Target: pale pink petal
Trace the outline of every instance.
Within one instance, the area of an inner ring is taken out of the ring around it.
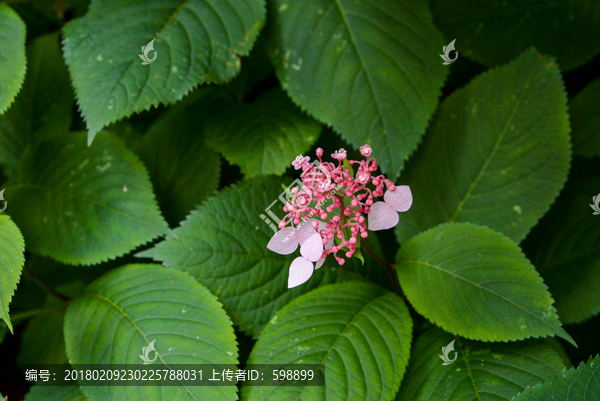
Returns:
[[[316,231],[312,226],[312,221],[315,221],[315,219],[308,219],[308,220],[301,222],[297,227],[297,237],[300,245],[301,245],[312,235],[316,233]]]
[[[315,270],[320,268],[323,265],[326,258],[321,257],[316,263],[315,268]]]
[[[314,264],[302,257],[297,257],[292,263],[289,270],[288,288],[292,288],[304,283],[310,278],[314,270],[313,265]]]
[[[412,204],[413,200],[412,194],[409,186],[403,185],[401,186],[396,186],[393,191],[389,190],[384,194],[384,201],[389,205],[395,210],[399,212],[404,212],[410,209]]]
[[[399,216],[397,212],[389,205],[385,202],[375,202],[371,207],[371,210],[368,216],[368,229],[372,231],[382,230],[391,228],[397,225],[399,221]]]
[[[297,249],[298,245],[298,241],[297,232],[293,227],[287,227],[277,232],[273,237],[272,237],[267,246],[268,249],[279,254],[285,255],[289,254],[293,252]]]
[[[311,262],[317,261],[321,256],[323,252],[323,245],[320,233],[315,233],[308,238],[303,244],[300,249],[300,252],[303,257]]]

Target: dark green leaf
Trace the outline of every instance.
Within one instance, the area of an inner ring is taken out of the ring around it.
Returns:
[[[569,106],[572,128],[572,133],[573,151],[574,155],[587,157],[600,156],[600,79],[597,79],[589,84],[571,100]]]
[[[276,88],[262,95],[253,103],[234,106],[214,115],[207,124],[206,131],[207,136],[206,143],[210,146],[224,155],[230,163],[240,165],[242,173],[248,177],[271,174],[282,175],[297,155],[305,153],[318,138],[321,128],[320,124],[306,115],[288,99],[284,93]]]
[[[597,356],[588,360],[587,364],[581,363],[577,369],[571,369],[564,371],[556,378],[550,381],[532,388],[528,388],[522,393],[513,398],[513,401],[546,401],[550,400],[563,401],[596,401],[600,392],[600,357]]]
[[[108,3],[101,0],[92,0],[87,14],[83,17],[72,21],[65,26],[63,45],[65,58],[69,67],[81,111],[88,128],[89,141],[107,124],[159,104],[168,104],[179,100],[199,84],[210,82],[225,82],[234,77],[240,69],[240,56],[248,54],[264,22],[265,16],[264,0],[197,0],[183,2],[172,0],[158,2],[150,0],[137,1],[129,0],[115,0]],[[155,51],[139,52],[153,40],[152,47]],[[143,65],[139,53],[144,54],[151,63]]]
[[[58,32],[36,38],[27,48],[28,69],[23,86],[13,105],[0,119],[0,159],[6,166],[8,174],[12,173],[24,151],[26,146],[34,141],[54,134],[67,132],[71,125],[74,100],[67,69],[60,50]]]
[[[295,103],[342,134],[355,148],[369,142],[373,149],[373,154],[384,171],[396,176],[407,158],[415,149],[436,106],[447,71],[438,55],[443,45],[441,34],[434,26],[427,2],[423,0],[402,1],[392,0],[364,1],[342,0],[308,0],[302,1],[274,0],[272,4],[273,23],[272,56],[280,81]]]
[[[153,265],[129,265],[110,272],[89,286],[84,296],[71,301],[66,314],[64,327],[67,354],[72,364],[141,364],[140,351],[152,341],[159,361],[166,364],[237,364],[237,346],[231,322],[218,301],[209,291],[184,272]],[[236,389],[230,386],[194,387],[177,386],[101,387],[83,386],[82,391],[91,400],[140,400],[144,399],[161,400],[236,400]]]
[[[406,375],[396,401],[444,401],[467,400],[490,401],[508,400],[526,388],[552,378],[565,367],[560,357],[551,347],[548,340],[531,340],[507,343],[485,343],[461,339],[434,327],[427,331],[418,338],[411,352],[411,358]],[[442,348],[446,346],[454,340],[454,351],[450,351],[447,355],[448,360],[457,360],[449,365],[444,365],[440,355],[444,354]]]
[[[87,398],[84,396],[79,387],[75,386],[64,387],[46,386],[34,385],[26,395],[24,401],[87,401]]]
[[[600,312],[600,232],[599,228],[600,216],[593,216],[594,210],[589,206],[596,203],[592,200],[600,190],[597,172],[598,162],[595,171],[590,171],[588,177],[577,177],[568,183],[564,191],[547,215],[531,234],[532,239],[528,237],[525,249],[547,285],[556,302],[557,311],[563,323],[579,323]]]
[[[168,222],[172,225],[176,225],[193,209],[215,192],[219,183],[220,165],[219,155],[204,144],[205,137],[204,126],[210,104],[219,98],[218,92],[205,90],[196,103],[180,103],[168,111],[155,122],[134,149],[146,166],[153,182],[159,204]]]
[[[482,74],[465,87],[456,91],[443,102],[419,150],[411,160],[402,176],[401,183],[410,186],[414,197],[413,207],[407,212],[402,213],[396,231],[398,239],[402,243],[420,232],[444,222],[470,222],[488,226],[520,242],[549,208],[566,181],[570,162],[569,127],[565,92],[558,67],[551,58],[542,56],[530,49],[511,63]]]
[[[92,147],[87,147],[83,136],[78,132],[43,141],[23,156],[15,175],[7,185],[5,196],[11,205],[10,214],[20,226],[27,243],[28,250],[71,264],[94,264],[127,253],[137,246],[165,233],[168,227],[158,210],[146,169],[133,153],[127,150],[119,139],[108,133]]]
[[[23,237],[18,228],[8,215],[0,215],[0,316],[6,323],[12,333],[13,328],[9,314],[9,304],[19,281],[24,263],[24,253],[25,247]],[[15,203],[14,207],[18,207]]]
[[[408,363],[412,333],[412,321],[407,307],[399,297],[374,285],[357,282],[348,282],[319,288],[294,300],[276,314],[261,334],[249,358],[249,363],[306,364],[325,365],[325,386],[292,386],[264,387],[254,386],[242,387],[243,400],[277,401],[282,400],[379,400],[384,401],[394,399]]]
[[[24,80],[26,68],[25,41],[26,27],[21,19],[11,8],[0,2],[0,116],[8,108],[17,94]]]
[[[434,0],[432,4],[432,11],[436,24],[444,33],[447,40],[456,39],[456,51],[488,66],[506,63],[528,48],[533,46],[542,53],[555,56],[562,70],[568,70],[583,64],[600,51],[600,32],[597,28],[600,23],[600,4],[593,0],[573,0],[569,1],[549,0],[492,1],[462,0],[446,1]]]
[[[293,299],[323,284],[346,278],[349,274],[341,269],[323,267],[317,270],[307,283],[292,289],[287,288],[289,266],[299,252],[285,256],[269,251],[266,246],[278,228],[269,213],[281,219],[284,214],[282,210],[284,204],[278,198],[282,192],[279,179],[271,176],[245,180],[241,185],[228,188],[206,202],[193,212],[162,242],[137,256],[152,257],[167,266],[187,271],[218,296],[235,324],[255,338],[276,311]]]
[[[417,311],[446,331],[471,339],[486,341],[506,341],[557,335],[575,344],[573,340],[562,328],[553,305],[553,300],[539,275],[515,243],[508,238],[488,228],[466,223],[451,223],[441,225],[423,233],[404,244],[398,253],[396,269],[402,287],[408,299]]]

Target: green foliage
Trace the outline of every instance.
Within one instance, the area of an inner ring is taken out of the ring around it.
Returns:
[[[83,136],[79,133],[71,133],[43,141],[24,155],[13,178],[7,184],[6,199],[15,206],[11,207],[10,214],[19,225],[31,251],[52,257],[62,262],[74,264],[94,264],[123,254],[165,232],[167,226],[157,207],[146,170],[134,154],[127,150],[122,142],[107,132],[93,147],[87,147]]]
[[[24,263],[24,252],[25,246],[22,234],[11,218],[5,215],[0,215],[0,317],[7,325],[11,332],[14,330],[8,312],[9,308],[9,304],[19,281]]]
[[[419,235],[403,245],[397,256],[396,270],[402,287],[408,299],[418,312],[443,329],[469,339],[488,341],[506,341],[557,335],[575,344],[573,340],[560,325],[551,296],[539,275],[514,242],[491,229],[467,223],[450,223],[438,226]]]
[[[568,182],[565,192],[556,202],[540,224],[532,233],[525,248],[532,261],[539,271],[556,301],[556,307],[561,320],[565,323],[579,323],[600,312],[600,232],[597,219],[592,215],[593,211],[589,206],[599,190],[597,172],[592,170],[586,177],[581,176]],[[599,166],[596,162],[595,169]]]
[[[5,164],[7,173],[11,174],[14,170],[27,145],[41,139],[56,134],[65,132],[71,127],[74,100],[70,85],[67,69],[60,52],[58,33],[37,37],[27,48],[28,69],[23,86],[13,104],[0,119],[0,161]]]
[[[11,8],[0,2],[0,116],[8,108],[17,94],[24,80],[26,68],[25,43],[26,26],[21,19]]]
[[[517,2],[495,1],[458,0],[452,1],[432,0],[432,11],[436,25],[443,31],[447,40],[457,39],[456,44],[463,54],[476,61],[491,66],[506,63],[528,48],[533,46],[542,53],[555,56],[559,64],[564,71],[572,69],[584,63],[600,52],[600,32],[597,28],[600,23],[600,4],[592,0],[573,0],[568,2],[557,0],[521,0]]]
[[[249,358],[249,363],[269,363],[280,364],[299,363],[325,365],[325,387],[313,386],[267,387],[247,386],[242,388],[243,400],[353,400],[358,399],[391,400],[397,391],[408,363],[412,333],[412,322],[407,307],[400,298],[374,285],[357,282],[349,282],[322,287],[298,298],[279,311],[264,329]]]
[[[31,388],[30,392],[26,394],[24,401],[87,401],[87,399],[78,387],[74,386],[65,387],[43,386],[36,385]]]
[[[110,272],[91,284],[87,289],[85,295],[71,302],[66,313],[64,326],[67,354],[72,364],[109,364],[140,363],[139,352],[152,341],[157,341],[154,345],[159,361],[166,364],[236,364],[238,352],[231,322],[214,295],[184,272],[153,265],[129,265]],[[105,386],[97,387],[81,386],[82,391],[91,401],[108,399],[113,400],[147,399],[162,400],[236,400],[236,391],[234,387],[220,386],[205,387],[167,386],[115,387]]]
[[[356,147],[369,143],[376,151],[375,155],[383,171],[395,178],[408,157],[415,149],[436,106],[447,71],[440,62],[436,52],[443,46],[441,35],[433,25],[426,0],[408,1],[384,0],[378,2],[341,0],[312,0],[302,1],[276,0],[271,3],[273,17],[271,55],[281,84],[295,102],[321,121],[331,126]]]
[[[81,111],[88,127],[88,142],[92,141],[96,133],[108,124],[156,105],[173,103],[179,100],[199,84],[210,82],[226,82],[235,76],[240,68],[240,56],[248,54],[265,20],[264,0],[224,0],[220,1],[202,0],[189,1],[182,4],[176,1],[156,2],[151,0],[137,1],[125,0],[111,1],[109,7],[102,0],[92,0],[86,15],[67,24],[64,29],[63,48]],[[156,56],[156,60],[150,64],[142,65],[138,56],[138,50],[153,40],[156,53],[147,53],[148,60]],[[142,13],[146,18],[134,18]]]
[[[596,79],[577,94],[571,101],[569,105],[572,128],[573,154],[577,156],[591,157],[594,156],[600,156],[600,137],[598,133],[600,132],[600,79]]]
[[[283,204],[277,200],[282,191],[279,180],[272,176],[245,180],[242,184],[223,191],[206,202],[184,220],[180,226],[167,235],[166,239],[152,248],[137,255],[144,257],[151,257],[167,266],[187,271],[210,290],[217,295],[235,324],[255,338],[277,310],[295,298],[319,286],[344,278],[347,273],[324,267],[316,271],[312,278],[305,285],[287,290],[288,268],[296,255],[278,255],[265,248],[274,233],[261,217],[272,202],[277,202],[271,211],[281,216]]]
[[[599,354],[600,309],[600,119],[600,3],[596,0],[451,1],[431,0],[7,0],[0,3],[0,318],[1,392],[10,399],[44,400],[364,400],[431,401],[535,399],[563,401],[599,397],[598,358],[577,370],[558,372]],[[39,363],[132,364],[141,368],[145,351],[158,357],[154,366],[184,364],[228,364],[227,369],[252,369],[247,363],[273,363],[286,370],[313,363],[325,368],[325,386],[264,386],[248,380],[212,386],[116,384],[54,388],[23,380],[24,371]],[[317,171],[290,166],[299,153],[324,163]],[[318,219],[318,224],[297,227],[306,218]]]
[[[401,243],[428,228],[444,222],[471,222],[487,226],[503,233],[516,241],[521,241],[551,205],[566,181],[570,160],[569,126],[565,95],[559,69],[551,58],[541,56],[533,50],[529,50],[512,62],[480,75],[465,87],[456,91],[443,102],[421,147],[411,160],[402,176],[402,184],[410,185],[415,201],[410,211],[401,215],[396,234]]]
[[[222,154],[230,163],[239,165],[243,174],[248,177],[272,174],[282,175],[298,154],[304,154],[317,139],[321,130],[320,124],[304,114],[287,97],[281,90],[275,89],[261,95],[256,101],[250,104],[235,105],[214,114],[207,125],[206,131],[207,137],[207,144]]]
[[[564,369],[564,364],[556,352],[548,347],[548,340],[528,340],[520,342],[500,343],[484,343],[457,338],[437,328],[431,328],[420,336],[415,343],[411,352],[411,359],[405,380],[397,397],[396,401],[450,401],[462,399],[487,401],[496,400],[508,400],[526,388],[550,379]],[[448,354],[450,361],[456,357],[456,361],[447,367],[440,363],[440,351],[455,339],[454,350]]]
[[[596,356],[594,359],[590,358],[587,364],[581,363],[577,369],[570,369],[561,373],[557,378],[538,386],[526,389],[523,393],[513,398],[513,401],[544,401],[549,400],[572,401],[592,401],[597,400],[600,393],[600,357]]]
[[[204,90],[196,94],[193,101],[179,103],[155,121],[142,138],[133,148],[148,169],[161,210],[169,224],[175,225],[204,200],[213,195],[218,186],[220,170],[220,162],[218,154],[203,144],[206,137],[204,126],[211,104],[220,98],[219,92]]]

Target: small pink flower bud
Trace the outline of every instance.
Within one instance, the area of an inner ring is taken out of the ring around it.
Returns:
[[[361,237],[363,238],[367,238],[368,236],[368,235],[367,231],[362,231],[361,233]]]
[[[324,152],[322,148],[317,148],[316,150],[316,154],[319,158],[320,157],[323,155],[323,151]]]
[[[356,237],[351,237],[349,240],[350,243],[352,244],[356,244],[357,240]]]

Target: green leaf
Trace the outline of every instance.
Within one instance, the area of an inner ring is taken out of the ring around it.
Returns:
[[[107,124],[156,105],[173,103],[181,99],[192,89],[202,83],[228,81],[238,73],[240,68],[240,56],[248,54],[265,20],[264,0],[195,0],[182,3],[174,0],[159,2],[152,1],[114,0],[108,6],[101,0],[91,0],[88,13],[84,17],[69,22],[64,29],[63,49],[83,117],[89,130],[89,141]],[[153,51],[146,52],[147,59],[156,60],[144,66],[139,56],[141,47],[149,45],[152,40]]]
[[[66,308],[64,302],[48,294],[46,300],[44,307],[47,313],[40,313],[28,322],[21,338],[19,353],[17,359],[17,363],[24,366],[31,364],[65,364],[69,363],[66,353],[64,339],[63,325]],[[83,293],[85,286],[82,282],[78,281],[56,288],[57,291],[71,298],[73,298]]]
[[[184,272],[153,265],[139,265],[130,265],[111,271],[90,285],[84,296],[71,301],[66,313],[64,329],[67,354],[72,364],[140,364],[139,351],[153,341],[159,362],[166,364],[237,364],[238,349],[231,322],[218,301],[209,291]],[[156,386],[125,387],[127,392],[119,387],[103,386],[99,387],[83,386],[82,391],[91,400],[140,400],[144,399],[161,400],[236,400],[236,391],[235,387],[217,386],[210,387]]]
[[[418,338],[411,352],[411,358],[406,375],[396,401],[439,401],[470,400],[491,401],[508,400],[526,388],[552,378],[565,367],[559,355],[552,349],[547,340],[530,339],[525,341],[506,343],[484,343],[457,338],[437,328],[433,327]],[[450,365],[444,365],[439,355],[445,354],[442,348],[446,346],[454,340],[454,351],[450,351],[447,356],[449,360],[457,359]]]
[[[24,398],[25,401],[87,401],[87,398],[84,396],[79,387],[75,386],[62,387],[34,385]]]
[[[243,174],[248,177],[272,174],[279,175],[283,174],[297,156],[306,152],[317,139],[320,133],[321,125],[311,118],[307,116],[289,100],[283,92],[276,88],[263,94],[253,103],[234,106],[213,115],[207,124],[206,129],[207,138],[206,143],[214,149],[222,153],[230,163],[239,165]]]
[[[8,215],[0,215],[0,317],[5,321],[12,334],[13,328],[8,311],[9,304],[19,281],[24,263],[24,253],[25,247],[23,237],[17,226]]]
[[[325,386],[288,386],[270,387],[242,386],[242,398],[247,401],[288,400],[392,400],[397,391],[408,363],[412,333],[412,321],[406,304],[396,295],[372,284],[349,282],[319,288],[294,300],[276,314],[261,334],[251,353],[248,363],[303,364],[316,364],[325,366]]]
[[[542,276],[556,302],[556,307],[561,320],[564,324],[579,323],[599,313],[600,313],[600,234],[598,216],[594,216],[590,204],[594,204],[593,198],[599,190],[597,173],[600,163],[595,163],[594,170],[590,171],[587,177],[575,176],[575,179],[569,181],[563,192],[550,211],[533,231],[524,244],[524,249]]]
[[[596,79],[582,90],[570,101],[569,108],[571,118],[573,150],[574,155],[587,157],[600,156],[600,137],[598,134],[600,131],[600,79]]]
[[[553,0],[523,0],[516,2],[481,2],[474,0],[445,1],[433,0],[431,6],[436,25],[442,30],[447,40],[456,39],[456,50],[474,60],[489,66],[506,63],[533,45],[541,53],[556,57],[563,71],[572,69],[585,63],[600,51],[600,31],[596,28],[600,23],[600,4],[592,0],[575,0],[566,2]]]
[[[28,69],[23,86],[13,105],[0,119],[0,160],[6,165],[8,174],[12,173],[28,144],[51,135],[68,131],[71,126],[74,100],[67,69],[62,58],[59,42],[59,36],[57,32],[36,38],[27,48]]]
[[[26,26],[19,16],[11,8],[4,4],[0,3],[0,116],[8,108],[17,94],[24,80],[26,68],[25,44],[26,32]]]
[[[551,58],[542,56],[530,49],[511,63],[481,74],[465,87],[456,91],[444,100],[419,150],[411,160],[402,176],[401,183],[410,186],[414,199],[413,207],[406,213],[402,213],[396,231],[398,239],[402,243],[420,232],[444,222],[470,222],[484,225],[501,232],[516,241],[520,242],[549,208],[566,181],[570,163],[569,126],[565,95],[559,69]]]
[[[19,225],[27,242],[28,250],[71,264],[94,264],[124,254],[166,232],[167,226],[158,209],[145,168],[133,153],[127,150],[122,142],[108,132],[92,147],[87,147],[82,133],[71,133],[43,141],[24,155],[14,177],[7,185],[5,196],[11,205],[10,214]]]
[[[161,210],[170,224],[174,225],[183,220],[188,213],[215,192],[219,184],[220,168],[220,156],[204,144],[204,122],[207,117],[210,104],[218,99],[220,93],[206,89],[201,95],[199,101],[191,104],[179,103],[154,122],[134,149],[148,169]]]
[[[219,298],[235,324],[255,338],[276,311],[293,299],[321,285],[344,279],[347,275],[344,270],[324,267],[318,269],[307,283],[292,289],[287,288],[289,267],[294,259],[299,256],[299,251],[289,255],[280,255],[267,249],[267,244],[276,231],[279,220],[274,222],[269,212],[280,219],[285,215],[282,209],[284,205],[278,198],[282,192],[279,179],[271,176],[245,180],[241,185],[228,188],[206,202],[188,216],[179,227],[168,234],[165,240],[136,256],[151,257],[167,266],[187,271]]]
[[[503,235],[488,228],[466,223],[450,223],[428,230],[404,244],[398,253],[396,269],[402,287],[408,299],[418,312],[443,329],[466,338],[485,341],[507,341],[556,335],[574,343],[572,339],[562,328],[552,304],[553,300],[540,276],[515,243]]]
[[[582,362],[577,369],[571,369],[564,371],[556,378],[543,384],[527,389],[522,393],[513,398],[513,401],[545,401],[549,400],[566,401],[592,401],[597,400],[600,393],[600,357],[596,355],[595,359],[590,357],[586,365]]]
[[[416,148],[435,109],[447,71],[438,56],[443,44],[442,36],[433,24],[427,1],[423,0],[414,1],[380,0],[376,2],[343,0],[308,0],[302,1],[274,0],[272,4],[273,26],[271,57],[275,64],[277,76],[293,101],[321,121],[332,126],[356,148],[368,142],[373,148],[373,154],[384,172],[396,176],[407,158]]]
[[[558,63],[563,71],[570,70],[583,64],[600,52],[600,33],[596,28],[600,22],[600,4],[592,0],[574,0],[566,2],[553,0],[523,0],[516,2],[481,2],[474,0],[447,1],[433,0],[431,6],[435,23],[442,31],[447,40],[456,39],[456,50],[470,58],[488,66],[492,66],[508,62],[533,45],[541,53],[556,57]]]

